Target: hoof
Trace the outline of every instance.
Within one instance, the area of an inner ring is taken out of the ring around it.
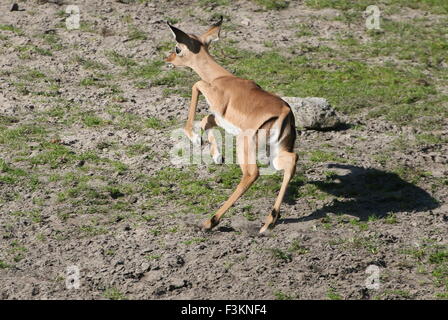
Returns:
[[[217,154],[213,156],[213,160],[215,164],[221,164],[225,161],[224,160],[221,154],[219,153],[217,153]]]
[[[193,135],[191,139],[192,143],[196,145],[202,145],[202,141],[201,136],[197,135],[199,134],[193,133]]]
[[[192,143],[196,145],[202,145],[202,140],[201,135],[199,135],[191,131],[187,131],[185,128],[184,131],[185,134]]]
[[[266,232],[267,230],[272,228],[271,225],[269,225],[266,224],[259,230],[259,234],[262,234]]]
[[[208,219],[203,222],[202,225],[203,230],[208,231],[209,231],[215,227],[220,222],[214,217],[210,218],[212,219]]]
[[[269,229],[273,229],[276,224],[276,223],[280,217],[280,214],[275,212],[274,209],[269,216],[267,218],[264,225],[263,226],[259,231],[260,235],[261,234],[265,232]]]

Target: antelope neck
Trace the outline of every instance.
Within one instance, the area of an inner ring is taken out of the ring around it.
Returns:
[[[197,59],[191,67],[200,77],[204,82],[210,83],[214,80],[220,77],[232,75],[230,72],[221,66],[207,53]]]

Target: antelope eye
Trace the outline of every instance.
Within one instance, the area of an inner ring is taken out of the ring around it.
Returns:
[[[180,48],[176,46],[175,49],[176,54],[180,54],[181,50]]]

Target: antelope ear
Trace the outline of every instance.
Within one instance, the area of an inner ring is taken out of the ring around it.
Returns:
[[[221,28],[221,27],[223,20],[223,16],[221,16],[219,21],[214,24],[213,25],[210,29],[201,36],[201,41],[202,41],[204,45],[208,47],[211,42],[214,41],[218,41]]]
[[[181,30],[173,26],[168,22],[167,23],[174,37],[177,42],[186,45],[188,49],[194,53],[198,53],[200,50],[200,44],[198,40],[192,38],[187,34]]]

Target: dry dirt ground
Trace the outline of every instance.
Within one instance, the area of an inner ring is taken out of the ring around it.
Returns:
[[[394,107],[394,92],[382,100],[382,90],[373,94],[380,111],[372,114],[363,97],[369,88],[352,89],[332,100],[331,85],[310,93],[328,98],[346,119],[347,125],[334,131],[299,131],[296,148],[301,160],[282,209],[282,218],[274,229],[261,237],[257,232],[274,201],[282,176],[265,176],[226,214],[220,226],[211,232],[203,232],[196,226],[218,208],[236,185],[240,176],[238,167],[230,165],[174,164],[170,161],[174,143],[169,134],[186,120],[190,86],[199,78],[190,71],[168,69],[162,61],[174,44],[165,23],[166,19],[188,31],[202,32],[222,13],[224,17],[222,40],[212,51],[223,64],[283,95],[304,96],[311,92],[288,88],[290,81],[267,65],[257,66],[251,55],[275,50],[287,59],[319,56],[328,75],[337,73],[341,66],[330,61],[329,51],[353,47],[353,37],[340,41],[342,32],[351,32],[360,46],[369,43],[359,10],[310,5],[310,1],[290,1],[288,8],[265,8],[273,1],[76,1],[81,13],[80,29],[68,30],[65,25],[67,1],[18,1],[20,11],[10,12],[10,1],[1,0],[0,11],[0,299],[431,299],[448,297],[448,178],[446,60],[428,61],[424,68],[438,68],[435,76],[423,69],[428,78],[398,84],[422,95],[429,91],[422,104],[436,101],[440,111],[422,125],[418,122],[428,115],[399,122],[380,113]],[[422,7],[404,7],[386,12],[389,20],[397,24],[414,19],[432,25],[446,21],[446,13]],[[395,63],[394,68],[419,66],[419,60],[390,54],[357,58],[372,64]],[[340,107],[345,103],[364,107],[354,110]],[[378,287],[368,286],[368,280],[377,277]],[[200,114],[206,115],[207,106],[200,101]],[[446,35],[434,43],[446,46]],[[73,288],[78,282],[69,282],[79,274],[79,289]],[[405,103],[418,106],[417,97]],[[371,265],[378,274],[366,272]],[[275,56],[259,55],[259,60]]]

